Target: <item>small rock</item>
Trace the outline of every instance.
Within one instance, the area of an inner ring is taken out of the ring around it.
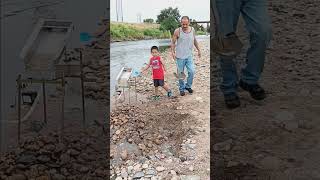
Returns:
[[[70,149],[69,151],[68,149],[68,153],[72,156],[76,156],[80,154],[80,152],[74,149]]]
[[[229,151],[231,149],[232,139],[229,139],[229,140],[219,143],[214,144],[213,148],[215,152],[216,151]]]
[[[150,180],[160,180],[158,178],[160,177],[154,176],[153,177],[152,176]]]
[[[114,180],[122,180],[122,177],[118,177]]]
[[[60,174],[53,174],[52,177],[53,180],[65,180],[66,178],[66,177]]]
[[[141,169],[141,164],[137,164],[133,167],[134,171],[140,171]]]
[[[128,173],[124,167],[121,171],[121,175],[123,178],[127,178],[128,177]]]
[[[121,153],[121,156],[122,160],[126,160],[128,156],[127,150],[123,150]]]
[[[184,108],[182,106],[178,106],[177,109],[178,110],[182,110]]]
[[[128,166],[127,170],[130,175],[134,169],[134,167],[132,166]]]
[[[157,172],[156,171],[155,169],[149,169],[146,171],[146,175],[151,176],[155,176]]]
[[[21,170],[24,170],[28,167],[22,164],[17,164],[17,168]]]
[[[56,146],[55,151],[56,152],[61,152],[65,149],[65,145],[61,143],[60,143]]]
[[[143,144],[140,144],[138,145],[141,150],[145,150],[146,148],[147,147]]]
[[[133,179],[139,179],[143,177],[144,175],[144,173],[140,171],[140,172],[135,173],[135,176],[134,174]]]
[[[119,130],[118,130],[114,133],[117,135],[118,135],[122,132]]]
[[[279,169],[281,164],[281,160],[276,157],[268,156],[263,159],[262,160],[260,163],[261,164],[263,168],[270,170],[272,170]]]
[[[143,164],[142,167],[143,169],[147,169],[148,168],[148,164]]]
[[[147,144],[148,149],[149,148],[152,148],[153,147],[152,144],[148,143],[150,144]]]
[[[186,146],[190,149],[194,149],[196,146],[196,144],[189,144]]]
[[[80,170],[80,172],[85,173],[89,171],[89,168],[87,167],[81,167]]]
[[[36,180],[50,180],[50,177],[48,176],[39,176],[41,177],[37,177]]]
[[[99,63],[100,66],[107,66],[108,64],[109,63],[105,60],[100,60]]]
[[[9,180],[27,180],[26,176],[21,174],[14,174],[16,175],[9,176],[8,179]]]
[[[156,170],[159,172],[161,172],[165,170],[165,168],[161,166],[158,166],[157,168],[156,166]]]
[[[95,71],[93,70],[92,69],[88,67],[84,67],[83,70],[84,73],[91,73]],[[89,64],[88,63],[88,65],[89,65]]]
[[[187,160],[187,158],[183,156],[180,157],[181,162],[183,162]]]
[[[36,161],[36,157],[33,155],[23,155],[19,157],[17,161],[17,163],[26,164],[30,164]]]
[[[192,175],[194,176],[190,175],[192,176],[181,175],[180,178],[180,180],[200,180],[200,176],[196,176]]]
[[[70,162],[71,158],[69,155],[70,154],[63,154],[60,156],[61,164],[66,164]]]
[[[229,161],[227,165],[227,167],[239,166],[237,165],[241,164],[239,162]]]
[[[190,171],[193,171],[194,169],[193,165],[192,167],[191,165],[189,168]]]
[[[169,164],[173,162],[173,160],[171,159],[167,159],[166,162],[167,163]]]
[[[157,139],[156,138],[155,142],[158,146],[159,145],[161,144],[161,140]]]
[[[55,150],[56,149],[55,145],[54,145],[51,144],[47,145],[43,148],[46,150],[51,152]]]
[[[173,170],[172,170],[169,172],[173,175],[176,175],[176,172]]]
[[[282,122],[285,121],[290,121],[295,119],[295,118],[294,114],[288,111],[282,111],[278,112],[275,116],[275,119]]]
[[[50,157],[49,157],[45,155],[41,155],[36,159],[40,162],[43,163],[45,163],[50,161]]]

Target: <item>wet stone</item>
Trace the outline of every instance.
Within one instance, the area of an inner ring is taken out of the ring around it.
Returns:
[[[143,177],[144,177],[144,173],[140,171],[140,172],[135,173],[135,176],[134,174],[133,179],[139,179]]]

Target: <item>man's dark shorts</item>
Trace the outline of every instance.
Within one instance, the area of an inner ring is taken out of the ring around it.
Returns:
[[[160,86],[164,86],[164,79],[154,79],[154,86],[156,87]]]

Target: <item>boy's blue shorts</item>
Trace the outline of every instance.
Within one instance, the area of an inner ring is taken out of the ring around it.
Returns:
[[[164,86],[164,79],[154,79],[154,86],[156,87],[160,86]]]

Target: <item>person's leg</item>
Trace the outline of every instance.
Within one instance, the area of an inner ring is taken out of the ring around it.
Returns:
[[[216,8],[218,12],[219,16],[219,21],[220,23],[218,27],[219,31],[225,35],[236,32],[237,26],[241,8],[241,5],[243,0],[215,0],[216,2]]]
[[[158,90],[158,86],[155,86],[155,96],[158,96],[159,95]]]
[[[170,89],[167,83],[163,83],[165,84],[161,87],[164,89],[168,92]]]
[[[238,78],[237,69],[233,58],[221,57],[220,56],[219,61],[222,74],[222,83],[220,84],[220,88],[224,95],[234,94],[237,93],[238,82]]]
[[[176,61],[177,68],[178,72],[178,78],[179,76],[182,72],[184,72],[185,61],[186,60],[177,58]],[[184,92],[185,88],[185,83],[183,79],[179,79],[179,90],[180,92]]]
[[[246,24],[246,27],[250,35],[250,47],[247,52],[247,58],[246,62],[247,62],[246,66],[242,69],[241,76],[241,80],[246,83],[253,85],[258,84],[259,79],[263,70],[265,59],[265,52],[268,45],[271,39],[272,34],[271,29],[272,29],[267,7],[267,0],[247,0],[243,5],[241,12],[243,16],[244,20]]]
[[[155,96],[158,96],[158,89],[159,83],[158,79],[154,79],[153,82],[154,80],[154,86],[155,88],[154,92]]]
[[[240,11],[242,0],[216,0],[216,3],[220,21],[219,30],[221,32],[225,35],[236,32]],[[219,58],[219,63],[221,68],[222,74],[222,82],[220,86],[220,88],[224,95],[232,94],[236,93],[237,89],[238,81],[238,77],[235,63],[233,58],[230,58],[222,56],[220,57]]]
[[[186,68],[188,72],[187,82],[185,87],[186,89],[190,89],[192,88],[193,80],[195,72],[195,68],[193,58],[191,55],[186,61]]]
[[[170,88],[167,83],[164,83],[162,87],[164,89],[167,91],[167,96],[170,97],[172,96],[172,92]]]

